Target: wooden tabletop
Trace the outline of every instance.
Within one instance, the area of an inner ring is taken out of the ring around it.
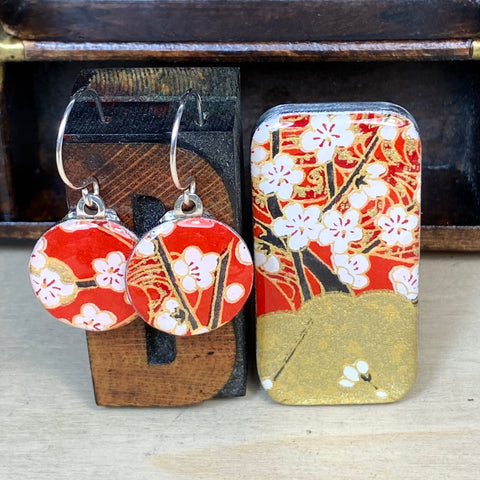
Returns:
[[[104,408],[95,406],[84,333],[52,320],[31,293],[27,275],[28,247],[0,246],[0,321],[2,325],[0,347],[0,478],[8,480],[95,479],[241,480],[398,479],[478,479],[480,463],[480,254],[424,254],[421,263],[421,289],[419,335],[419,377],[413,389],[400,403],[386,405],[327,407],[291,407],[275,404],[261,388],[252,368],[247,397],[212,400],[196,406],[179,408]]]

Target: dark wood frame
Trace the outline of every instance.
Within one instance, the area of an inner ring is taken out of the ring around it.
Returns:
[[[313,65],[326,61],[345,62],[352,66],[357,62],[408,62],[415,61],[454,62],[480,59],[480,4],[466,0],[343,0],[315,0],[301,1],[275,0],[203,1],[196,4],[189,1],[153,0],[149,2],[89,2],[82,0],[64,0],[60,2],[0,0],[0,18],[8,34],[0,40],[0,61],[42,62],[85,61],[176,63],[262,65],[268,62],[283,63],[287,69],[309,61]],[[46,222],[8,222],[14,217],[15,209],[9,160],[8,138],[10,133],[7,125],[0,134],[3,139],[0,150],[0,213],[5,221],[0,223],[0,239],[36,238],[52,223]],[[422,227],[422,249],[474,251],[480,250],[480,227],[472,224],[463,225],[447,222]],[[0,91],[0,102],[4,102],[3,87]]]

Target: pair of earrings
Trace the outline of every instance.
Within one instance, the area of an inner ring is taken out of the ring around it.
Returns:
[[[65,111],[58,133],[56,148],[57,169],[64,183],[72,189],[81,190],[82,196],[76,205],[61,222],[50,229],[37,241],[30,259],[30,279],[35,294],[45,308],[56,318],[70,325],[88,330],[102,331],[120,327],[129,323],[138,315],[154,328],[176,335],[200,334],[216,329],[231,320],[240,310],[249,296],[253,281],[253,263],[247,245],[234,230],[205,213],[199,196],[195,194],[195,179],[189,179],[186,187],[181,185],[176,170],[176,147],[181,118],[188,98],[192,95],[196,96],[200,127],[204,121],[200,94],[189,89],[181,98],[172,129],[170,149],[170,171],[175,186],[183,192],[174,204],[174,208],[161,219],[160,223],[139,240],[120,220],[114,211],[106,208],[100,195],[98,181],[91,176],[78,185],[71,183],[64,170],[62,157],[63,137],[68,117],[76,101],[85,94],[94,98],[101,120],[106,123],[98,96],[92,88],[83,88],[74,94]]]

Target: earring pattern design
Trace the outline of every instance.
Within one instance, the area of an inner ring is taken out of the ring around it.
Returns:
[[[158,226],[149,231],[140,241],[133,251],[127,266],[127,289],[130,300],[140,316],[153,327],[168,333],[178,335],[193,335],[209,332],[232,320],[241,309],[249,296],[253,282],[253,262],[247,246],[240,236],[228,226],[204,214],[201,200],[195,193],[195,179],[189,179],[187,188],[179,183],[176,167],[176,147],[180,122],[186,101],[191,94],[196,96],[199,115],[199,126],[203,125],[201,98],[197,92],[189,90],[182,96],[172,130],[170,157],[170,168],[173,181],[177,188],[185,192],[177,200],[173,210],[165,215]],[[190,207],[194,206],[185,212],[184,207]]]
[[[78,219],[72,218],[64,221],[48,230],[36,243],[30,261],[30,279],[35,294],[45,308],[56,318],[75,327],[96,331],[112,329],[128,323],[136,317],[135,311],[130,304],[125,291],[125,279],[126,261],[137,240],[134,234],[117,222],[105,219]]]
[[[154,328],[176,335],[200,334],[216,329],[229,321],[239,312],[249,295],[253,279],[253,264],[248,248],[242,239],[229,226],[210,218],[193,216],[163,222],[145,235],[135,248],[128,262],[127,283],[128,294],[139,315]]]
[[[95,331],[109,330],[127,324],[135,318],[136,314],[126,294],[126,262],[137,241],[137,237],[121,223],[114,211],[106,208],[99,194],[99,187],[96,179],[90,178],[84,181],[81,186],[75,186],[68,179],[63,168],[62,153],[63,137],[68,116],[76,100],[81,96],[87,94],[93,96],[102,120],[104,119],[99,100],[94,89],[80,89],[72,98],[66,109],[59,129],[57,141],[57,168],[62,179],[69,187],[82,190],[82,196],[75,209],[70,212],[64,220],[47,231],[37,242],[32,252],[29,264],[31,283],[35,294],[47,311],[60,320],[75,327]],[[93,183],[93,195],[86,187]]]

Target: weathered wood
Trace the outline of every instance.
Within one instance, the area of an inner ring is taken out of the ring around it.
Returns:
[[[395,41],[313,42],[287,42],[197,43],[91,43],[75,43],[35,41],[24,41],[25,61],[56,61],[68,59],[80,61],[93,60],[123,61],[134,60],[180,61],[184,62],[195,61],[210,62],[208,61],[235,62],[282,61],[296,62],[305,61],[390,61],[413,60],[464,60],[472,58],[472,39],[452,39],[433,41],[429,40]]]
[[[474,252],[480,251],[480,226],[453,226],[449,227],[445,226],[441,227],[428,225],[430,226],[423,226],[421,230],[421,247],[423,251],[451,251]]]
[[[15,211],[11,170],[10,157],[7,145],[6,135],[8,127],[7,116],[5,110],[4,72],[4,65],[0,64],[0,220],[7,221],[11,219]]]
[[[174,406],[197,403],[210,398],[219,392],[221,386],[229,381],[235,361],[235,350],[231,346],[236,344],[233,323],[206,335],[176,339],[176,358],[172,363],[164,365],[149,365],[146,361],[146,346],[144,321],[138,319],[125,327],[100,334],[87,334],[88,345],[97,405],[106,406]]]
[[[177,153],[177,167],[181,179],[194,175],[197,182],[197,191],[206,209],[218,219],[237,228],[241,225],[239,136],[238,73],[235,69],[185,69],[113,69],[86,71],[81,75],[75,88],[87,84],[99,92],[108,121],[107,125],[101,125],[91,102],[79,102],[71,116],[65,141],[64,162],[67,174],[75,184],[94,173],[101,187],[101,194],[107,206],[115,209],[123,222],[132,227],[132,197],[140,195],[159,198],[169,210],[180,194],[171,180],[169,168],[169,134],[180,96],[188,87],[197,87],[203,95],[205,112],[209,112],[205,127],[195,126],[195,102],[189,102],[184,114]],[[159,362],[152,348],[170,348],[150,338],[148,353],[154,364],[148,363],[144,322],[136,322],[130,327],[99,335],[87,334],[97,402],[102,405],[181,405],[199,402],[219,393],[229,396],[244,394],[246,377],[243,318],[240,314],[233,322],[213,334],[177,339],[168,362]],[[72,204],[78,197],[78,192],[69,192],[69,200]],[[137,215],[143,215],[141,209],[136,208]]]
[[[36,240],[47,230],[55,224],[52,222],[0,222],[0,239],[13,241],[18,240]]]
[[[389,100],[407,108],[417,120],[423,144],[423,212],[422,221],[425,225],[471,227],[480,226],[480,158],[476,146],[480,140],[480,118],[476,107],[480,101],[480,64],[476,62],[387,62],[315,63],[296,63],[293,69],[291,63],[260,63],[242,65],[242,119],[245,161],[247,162],[251,132],[259,116],[270,107],[282,103]],[[64,189],[55,168],[54,151],[56,131],[72,85],[82,64],[72,62],[7,64],[6,83],[10,84],[6,115],[12,137],[10,145],[14,187],[17,193],[17,220],[22,221],[56,221],[66,213]],[[108,94],[104,99],[105,112],[112,117],[107,129],[110,142],[124,141],[127,133],[135,136],[129,138],[142,143],[166,141],[160,134],[161,120],[145,122],[153,116],[143,116],[138,102],[121,102],[123,115],[131,121],[123,123],[113,118],[109,102],[121,99],[120,91],[128,87],[130,94],[139,93],[145,79],[128,83],[111,75]],[[68,139],[73,142],[77,132],[84,136],[88,133],[93,143],[98,123],[95,109],[91,106],[90,123],[82,127],[76,123],[75,109],[69,122]],[[29,235],[30,224],[22,234],[11,226],[0,226],[3,237]],[[448,250],[448,234],[436,248]],[[185,115],[185,121],[193,118],[193,101]],[[204,80],[200,78],[193,81],[196,88],[201,88]],[[97,82],[97,89],[107,88],[106,82]],[[160,76],[155,82],[159,89],[164,83]],[[156,94],[152,89],[150,98],[153,102]],[[216,91],[222,95],[220,85]]]
[[[54,2],[46,0],[4,0],[0,6],[0,18],[8,32],[26,40],[60,41],[67,42],[219,42],[241,42],[355,40],[390,40],[468,38],[477,35],[480,30],[480,4],[469,0],[343,0],[339,1],[325,0],[268,0],[217,0],[191,1],[187,0],[167,1],[153,0],[148,2],[124,1],[93,2],[88,0],[59,0]]]

